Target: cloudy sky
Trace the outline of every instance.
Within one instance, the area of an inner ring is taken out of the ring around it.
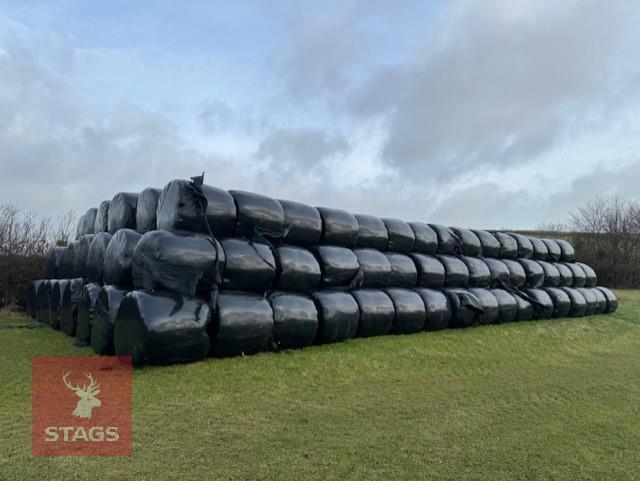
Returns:
[[[79,1],[17,2],[0,0],[0,200],[51,216],[75,207],[81,212],[120,191],[137,191],[205,171],[207,183],[365,213],[475,227],[534,227],[542,223],[565,221],[572,210],[595,196],[613,194],[640,199],[640,1],[551,1],[511,0],[445,1],[219,1]]]

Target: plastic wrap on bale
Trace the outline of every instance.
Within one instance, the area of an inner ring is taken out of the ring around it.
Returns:
[[[517,309],[517,321],[528,321],[533,319],[534,311],[533,304],[527,299],[521,295],[514,293],[514,297],[516,300],[518,308]]]
[[[500,245],[500,252],[499,257],[505,259],[514,259],[518,258],[518,244],[515,238],[508,234],[504,232],[494,232],[495,237],[499,241]]]
[[[420,295],[413,290],[402,288],[397,288],[388,288],[384,290],[393,302],[395,313],[391,333],[398,334],[409,334],[422,331],[425,327],[427,316],[425,304]]]
[[[81,300],[81,296],[83,285],[83,279],[79,278],[69,279],[61,291],[59,318],[60,328],[65,334],[71,337],[75,336],[77,319],[77,310],[78,304]]]
[[[481,312],[479,316],[479,321],[481,325],[493,324],[498,321],[499,313],[499,303],[492,291],[486,288],[473,287],[468,289],[471,294],[475,296],[479,300],[481,308]]]
[[[554,267],[558,270],[559,276],[559,286],[566,287],[571,287],[573,284],[573,275],[572,271],[565,263],[561,262],[557,262],[553,263]]]
[[[103,283],[124,287],[132,287],[132,262],[134,250],[142,235],[131,229],[120,229],[110,240],[104,255],[103,270]]]
[[[389,296],[383,290],[375,289],[363,288],[365,289],[356,289],[350,292],[358,304],[360,314],[357,332],[357,337],[369,337],[387,334],[391,329],[395,315],[395,311],[393,303]]]
[[[544,278],[543,286],[557,287],[561,285],[561,278],[560,273],[555,264],[547,261],[537,261],[537,262],[543,270]]]
[[[596,288],[590,288],[592,294],[596,297],[598,305],[595,314],[602,314],[606,313],[608,305],[607,300],[603,292]]]
[[[449,227],[437,224],[428,224],[436,233],[438,241],[438,253],[453,255],[458,254],[460,250],[459,239]]]
[[[358,304],[352,295],[346,292],[331,290],[316,290],[312,295],[314,301],[317,309],[319,323],[315,343],[320,344],[324,344],[343,341],[354,337],[357,333],[360,314]]]
[[[59,275],[59,268],[61,260],[66,249],[66,246],[53,246],[50,250],[47,256],[47,261],[45,269],[45,279],[57,279],[61,278]]]
[[[408,223],[396,218],[382,218],[388,234],[388,242],[386,248],[387,251],[402,252],[410,252],[414,249],[415,243],[415,234],[411,227]]]
[[[90,246],[94,238],[94,234],[85,234],[76,242],[73,258],[73,266],[72,277],[80,277],[85,278],[87,273],[87,263]]]
[[[452,314],[448,297],[440,290],[420,287],[414,290],[421,298],[424,304],[426,315],[424,327],[424,331],[435,331],[445,329],[449,326]]]
[[[439,259],[433,255],[414,253],[408,255],[414,262],[418,274],[417,285],[423,287],[439,288],[445,286],[445,267]],[[390,286],[395,287],[395,284],[390,284]]]
[[[48,318],[50,307],[50,294],[51,284],[50,280],[42,280],[39,285],[36,294],[36,309],[35,307],[36,315],[36,321],[43,323],[48,324]]]
[[[289,244],[308,246],[314,245],[319,243],[322,235],[322,220],[320,214],[316,208],[305,204],[287,200],[279,200],[280,204],[283,210],[284,216],[284,234],[283,241]]]
[[[469,271],[465,263],[457,257],[446,255],[436,255],[437,259],[442,263],[445,269],[445,286],[450,287],[467,287],[469,283]]]
[[[362,275],[362,287],[380,288],[385,287],[389,284],[389,280],[391,276],[391,265],[387,256],[378,250],[371,248],[356,248],[353,251],[356,256]]]
[[[481,320],[482,309],[482,305],[479,299],[467,289],[457,288],[446,288],[444,291],[448,298],[451,308],[452,314],[450,326],[454,328],[462,328],[475,326],[479,324]]]
[[[489,287],[492,282],[491,272],[486,262],[482,258],[466,256],[460,256],[460,260],[464,262],[469,272],[469,287]],[[507,271],[506,266],[504,271]]]
[[[344,210],[322,207],[317,207],[322,219],[322,231],[321,244],[331,244],[346,247],[355,247],[357,244],[359,225],[354,215]]]
[[[597,287],[597,275],[594,269],[590,266],[584,263],[580,262],[576,262],[575,265],[581,267],[585,274],[585,278],[584,287]]]
[[[75,249],[78,243],[79,242],[75,240],[68,243],[65,250],[61,254],[58,266],[58,273],[60,277],[66,279],[74,277],[74,261]]]
[[[75,338],[74,345],[80,347],[89,346],[91,339],[91,333],[96,302],[100,293],[102,286],[98,283],[90,283],[83,286],[77,308],[77,317]]]
[[[578,287],[575,289],[582,294],[585,299],[586,303],[586,310],[585,315],[589,316],[593,315],[597,312],[598,308],[598,300],[590,288],[582,287]]]
[[[601,291],[605,296],[607,303],[606,313],[610,313],[616,311],[618,306],[618,299],[612,291],[607,288],[602,286],[598,286],[597,289]]]
[[[495,258],[499,257],[501,245],[497,238],[490,232],[485,230],[472,230],[476,235],[480,241],[481,247],[481,255],[484,257]]]
[[[110,203],[109,199],[100,203],[95,217],[94,228],[94,233],[104,232],[108,232],[108,215]]]
[[[533,256],[533,246],[530,240],[527,236],[517,233],[511,232],[507,233],[517,241],[518,258],[528,259]]]
[[[145,189],[139,194],[136,207],[136,229],[139,233],[143,234],[149,231],[155,230],[157,227],[157,209],[158,203],[162,190],[160,189],[150,187]]]
[[[409,224],[414,233],[415,239],[414,248],[414,252],[424,254],[435,254],[438,250],[438,238],[436,233],[428,224],[420,222],[409,222]]]
[[[561,252],[560,260],[564,262],[575,262],[575,250],[573,246],[567,241],[563,239],[557,239],[556,242],[560,246]]]
[[[115,234],[119,229],[136,229],[136,213],[138,197],[138,193],[125,193],[121,192],[116,194],[112,199],[109,206],[108,223],[108,230],[111,234]]]
[[[281,246],[274,249],[274,253],[277,267],[277,276],[275,284],[277,289],[285,291],[309,291],[318,288],[320,284],[322,276],[320,265],[311,251],[300,247],[290,246]]]
[[[537,261],[529,259],[518,259],[524,270],[526,278],[526,286],[532,288],[536,288],[542,286],[544,283],[544,271],[541,265]]]
[[[485,264],[489,270],[490,278],[490,286],[499,288],[506,287],[510,285],[510,273],[509,269],[505,263],[501,259],[489,258],[482,258]]]
[[[565,263],[565,266],[571,270],[573,281],[571,287],[584,287],[586,283],[587,279],[586,278],[586,274],[583,268],[577,263]]]
[[[89,208],[85,214],[80,217],[78,223],[76,231],[76,240],[87,234],[93,234],[95,231],[95,221],[97,212],[97,208]]]
[[[523,287],[527,283],[527,279],[525,271],[521,263],[516,260],[510,259],[502,259],[502,261],[507,267],[509,271],[509,283],[510,287],[514,288],[518,288]]]
[[[558,287],[545,287],[544,289],[547,293],[551,299],[553,303],[553,307],[552,318],[560,318],[569,316],[571,309],[571,300],[567,293],[563,290]]]
[[[103,278],[104,259],[107,248],[112,236],[107,232],[100,232],[95,234],[90,244],[86,260],[85,276],[89,281],[98,282],[102,282]]]
[[[581,292],[574,288],[570,287],[560,287],[569,296],[571,303],[571,308],[569,312],[569,317],[581,317],[586,315],[587,307],[587,302]]]
[[[26,310],[28,314],[31,318],[36,318],[37,304],[36,298],[38,289],[43,280],[33,280],[29,285],[27,290],[26,301]]]
[[[46,315],[46,323],[52,327],[59,325],[58,311],[57,307],[59,303],[59,297],[58,280],[52,279],[54,280],[49,280],[49,289],[47,290],[48,300],[48,307]]]
[[[357,287],[359,278],[360,268],[356,254],[348,248],[336,246],[318,245],[315,250],[317,259],[320,265],[322,276],[322,281],[321,283],[323,287]]]
[[[251,237],[255,235],[264,235],[271,238],[279,239],[283,237],[285,232],[285,217],[283,208],[280,203],[276,200],[267,196],[238,190],[229,191],[235,202],[237,213],[235,231],[235,236],[242,236]]]
[[[229,238],[220,240],[225,260],[222,279],[222,285],[223,289],[256,292],[263,293],[271,288],[276,278],[276,262],[270,246],[265,243],[235,238]]]
[[[552,262],[556,262],[561,260],[561,252],[562,254],[561,248],[557,241],[553,239],[542,239],[547,248],[547,260]]]
[[[318,328],[318,313],[314,301],[305,294],[276,291],[269,296],[269,300],[273,313],[274,324],[273,329],[273,340],[278,349],[289,349],[302,348],[312,344],[316,336]]]
[[[416,265],[412,258],[405,254],[397,253],[385,253],[391,267],[388,285],[395,287],[413,287],[417,285],[418,281],[418,273]]]
[[[102,355],[113,355],[115,351],[113,340],[115,325],[118,311],[121,301],[129,291],[112,286],[107,285],[102,287],[95,303],[91,333],[91,345],[95,353]]]
[[[498,288],[490,290],[498,302],[498,316],[495,323],[503,323],[512,322],[517,319],[518,308],[518,304],[513,294],[504,289]]]
[[[381,218],[371,215],[355,214],[358,225],[357,247],[372,248],[380,250],[384,250],[387,248],[388,240],[388,233],[385,224]]]
[[[481,244],[480,240],[476,234],[471,230],[459,227],[453,227],[451,228],[459,240],[460,246],[460,253],[466,256],[481,256]]]
[[[166,364],[195,362],[203,359],[208,355],[210,344],[207,329],[209,318],[209,306],[204,300],[166,291],[152,291],[136,290],[128,293],[120,303],[114,330],[114,342],[115,354],[119,356],[131,356],[134,365],[149,364]]]
[[[548,249],[546,244],[540,239],[536,237],[531,236],[529,238],[531,242],[533,249],[532,259],[541,260],[548,260]]]
[[[544,290],[539,288],[527,288],[523,290],[524,294],[528,297],[533,306],[533,319],[548,319],[552,317],[554,309],[554,305],[552,300],[548,293]]]

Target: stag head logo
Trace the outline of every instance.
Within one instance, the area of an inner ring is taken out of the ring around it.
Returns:
[[[67,372],[62,378],[65,385],[77,395],[79,399],[73,412],[73,416],[89,419],[91,418],[92,409],[101,406],[102,402],[95,397],[100,393],[99,387],[89,371],[85,375],[90,381],[89,385],[84,385],[83,387],[71,385],[67,378],[71,372]]]

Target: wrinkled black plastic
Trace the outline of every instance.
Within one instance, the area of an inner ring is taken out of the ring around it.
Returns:
[[[445,285],[448,287],[466,287],[469,283],[469,271],[465,263],[456,257],[447,255],[437,255],[437,257],[444,266],[445,270]]]
[[[607,299],[602,291],[596,288],[589,288],[594,296],[596,297],[597,303],[597,308],[594,314],[602,314],[606,313],[608,305]]]
[[[583,268],[579,264],[575,263],[565,263],[566,266],[571,270],[573,279],[572,287],[584,287],[586,283],[586,274]]]
[[[111,355],[115,353],[113,339],[116,320],[119,307],[122,300],[129,291],[112,286],[107,285],[102,287],[94,307],[93,321],[91,331],[91,345],[95,353],[102,355]]]
[[[532,258],[538,260],[547,260],[548,256],[548,249],[545,243],[540,239],[536,237],[529,237],[532,244],[533,249],[533,253]]]
[[[537,261],[542,268],[544,273],[544,285],[554,287],[560,286],[561,280],[560,273],[557,268],[553,263],[545,261]]]
[[[357,337],[369,337],[387,334],[391,329],[395,315],[395,311],[393,303],[389,296],[381,290],[377,289],[356,289],[350,292],[358,304],[360,313],[357,332]]]
[[[113,235],[104,254],[103,273],[103,283],[124,287],[132,287],[132,262],[134,250],[142,235],[131,229],[120,229],[117,233]]]
[[[518,248],[518,257],[527,259],[533,257],[533,246],[529,238],[521,234],[510,232],[508,234],[516,240]]]
[[[138,197],[138,193],[117,193],[112,199],[109,206],[108,223],[108,230],[111,234],[115,234],[120,229],[136,229],[136,213]]]
[[[357,244],[359,227],[358,222],[353,214],[343,210],[323,207],[317,207],[322,219],[322,233],[321,242],[325,244],[330,244],[347,247],[355,247]]]
[[[445,286],[445,268],[442,262],[435,256],[426,254],[413,253],[408,255],[412,258],[417,269],[418,275],[417,286],[430,287],[436,288]],[[395,286],[395,284],[390,284],[391,286]]]
[[[288,243],[305,246],[319,244],[322,234],[322,220],[319,212],[315,207],[292,201],[284,200],[280,200],[284,215],[285,234],[283,240]]]
[[[276,262],[271,247],[267,244],[234,238],[220,240],[224,254],[225,264],[223,272],[222,286],[226,289],[258,292],[262,293],[270,289],[276,279]]]
[[[533,319],[548,319],[552,317],[554,309],[554,305],[552,300],[548,293],[544,290],[539,288],[528,288],[523,291],[532,299],[533,311]]]
[[[415,238],[414,251],[418,253],[427,254],[435,254],[438,250],[438,240],[436,232],[427,224],[420,222],[408,222],[413,231]]]
[[[547,256],[547,260],[554,262],[561,260],[561,248],[557,241],[553,239],[542,239],[546,246],[548,251]]]
[[[507,267],[509,271],[509,284],[511,287],[518,288],[523,287],[527,283],[527,279],[525,271],[522,265],[517,260],[507,259],[502,259],[502,261]]]
[[[385,253],[391,267],[391,273],[388,284],[389,286],[398,287],[412,287],[417,285],[418,279],[418,275],[417,268],[413,260],[408,255],[397,253]]]
[[[52,328],[57,330],[61,329],[60,322],[60,317],[62,305],[62,297],[67,286],[71,281],[67,279],[60,279],[55,282],[55,285],[51,285],[51,289],[49,293],[50,298],[50,302],[49,306],[50,310],[49,317],[49,322]]]
[[[564,262],[571,262],[575,261],[575,250],[573,246],[567,241],[563,239],[557,239],[556,242],[560,247],[561,251],[561,255],[560,260]]]
[[[149,364],[166,364],[192,362],[201,360],[207,356],[210,344],[207,332],[207,325],[209,318],[209,306],[201,299],[188,297],[166,291],[145,291],[139,290],[130,292],[126,295],[119,306],[114,332],[114,340],[115,354],[121,356],[131,356],[134,365]]]
[[[236,204],[237,214],[235,230],[235,235],[251,237],[255,234],[262,234],[274,238],[282,238],[285,231],[285,214],[280,202],[272,198],[263,195],[237,190],[228,191],[232,196]]]
[[[597,275],[594,269],[590,266],[584,263],[579,262],[574,263],[582,268],[585,274],[585,280],[584,287],[597,287]]]
[[[443,254],[458,254],[460,250],[460,241],[450,228],[439,224],[428,224],[436,233],[438,241],[438,253]]]
[[[461,254],[468,256],[480,256],[482,251],[480,239],[478,237],[474,232],[468,229],[457,227],[452,227],[453,232],[456,234],[460,242]]]
[[[322,276],[320,265],[312,252],[304,248],[289,246],[281,246],[274,250],[277,268],[277,272],[276,288],[288,291],[308,291],[319,287]]]
[[[564,263],[560,262],[553,263],[559,273],[560,281],[560,286],[569,287],[573,285],[573,274],[571,269]]]
[[[112,236],[107,232],[100,232],[95,234],[90,244],[86,260],[85,276],[89,281],[98,282],[102,282],[103,278],[104,259],[107,248]]]
[[[499,257],[506,259],[516,259],[518,256],[518,244],[515,238],[507,233],[501,232],[494,232],[495,237],[499,241],[500,245],[500,252]]]
[[[585,314],[590,315],[597,313],[598,307],[598,301],[597,297],[593,293],[591,288],[579,287],[575,289],[582,294],[585,299],[587,306]]]
[[[581,317],[585,315],[587,310],[587,302],[584,296],[577,289],[569,287],[561,287],[562,290],[567,293],[571,301],[571,308],[569,312],[569,317]]]
[[[138,196],[136,208],[136,230],[140,233],[146,233],[146,232],[157,229],[157,209],[158,203],[162,190],[155,188],[146,188]]]
[[[446,329],[449,325],[452,315],[451,307],[448,298],[441,290],[437,290],[426,288],[416,288],[415,291],[421,298],[425,306],[426,316],[424,330],[431,331]]]
[[[555,318],[568,317],[571,310],[571,300],[567,293],[563,290],[557,287],[547,287],[543,290],[545,290],[551,299],[553,303],[553,310],[552,317]]]
[[[315,341],[315,343],[322,344],[342,341],[348,339],[353,338],[357,333],[360,314],[358,304],[352,295],[346,292],[326,290],[313,292],[313,297],[318,313],[319,326]]]
[[[413,230],[409,224],[399,219],[393,218],[382,218],[388,233],[388,241],[386,249],[390,251],[401,252],[409,252],[413,250],[415,245],[415,235]]]
[[[94,228],[94,233],[104,232],[108,232],[108,217],[110,202],[109,200],[105,200],[100,203],[95,217]]]
[[[360,247],[373,248],[381,250],[385,250],[387,248],[388,238],[388,233],[384,222],[378,217],[367,215],[356,214],[355,217],[358,223],[358,231],[357,246]]]
[[[73,255],[73,273],[72,277],[86,277],[88,256],[90,247],[94,237],[94,234],[86,234],[79,239],[75,245],[75,249]]]
[[[518,304],[514,296],[514,295],[503,289],[492,289],[491,292],[495,297],[498,302],[498,316],[496,320],[497,323],[503,323],[512,322],[517,319],[518,308]]]
[[[491,283],[492,287],[502,287],[510,285],[510,272],[508,267],[502,260],[493,258],[484,258],[483,260],[489,270]]]
[[[500,243],[496,237],[492,233],[485,230],[473,230],[473,231],[479,239],[481,244],[481,252],[482,256],[487,257],[499,257],[500,253]]]
[[[479,299],[467,289],[457,288],[447,288],[444,291],[448,298],[451,307],[452,315],[450,325],[453,328],[461,328],[474,326],[480,324],[480,317],[482,313],[482,305]]]
[[[461,256],[460,258],[465,264],[469,272],[469,287],[489,287],[492,282],[491,272],[486,262],[482,259],[477,257]],[[508,269],[505,267],[502,273],[508,277]]]
[[[520,295],[514,293],[514,297],[517,303],[517,321],[527,321],[533,319],[534,311],[533,305],[531,302]]]
[[[336,246],[320,245],[315,250],[322,274],[322,286],[327,287],[343,287],[352,285],[353,282],[357,281],[357,277],[360,270],[356,254],[348,248]]]
[[[493,324],[497,322],[499,317],[499,304],[498,300],[491,290],[484,288],[469,288],[469,292],[477,297],[480,303],[481,311],[479,318],[480,324],[486,325],[489,324]]]
[[[601,291],[604,295],[607,301],[607,307],[605,312],[610,313],[616,311],[618,306],[618,299],[612,291],[607,288],[602,286],[598,286],[597,289]]]
[[[45,270],[45,279],[56,279],[60,278],[59,273],[59,268],[61,260],[63,256],[64,251],[66,250],[66,246],[53,246],[50,251],[47,258],[47,262]]]
[[[70,279],[69,282],[64,284],[61,289],[59,319],[60,329],[67,335],[72,337],[76,334],[77,311],[78,304],[81,300],[83,281],[80,277],[75,279]]]
[[[97,208],[91,208],[82,216],[81,216],[78,222],[76,233],[76,239],[79,239],[83,236],[87,234],[93,234],[95,231],[95,221],[97,212]]]
[[[545,279],[544,276],[544,271],[541,265],[536,261],[529,259],[518,259],[524,270],[526,277],[526,286],[530,288],[537,288],[543,285]]]
[[[420,295],[416,292],[412,290],[393,287],[384,290],[393,302],[395,314],[391,332],[395,334],[408,334],[418,332],[424,329],[427,317],[425,304]]]
[[[376,249],[368,248],[357,248],[352,251],[355,253],[362,275],[362,287],[385,287],[389,284],[389,280],[391,275],[391,265],[386,255]]]
[[[77,317],[75,339],[75,345],[81,347],[89,345],[91,340],[91,333],[95,309],[95,305],[102,287],[100,283],[90,283],[84,285],[82,289],[77,307]]]
[[[274,324],[273,333],[273,340],[279,349],[285,349],[302,348],[311,345],[315,338],[318,328],[318,314],[315,304],[312,299],[305,295],[299,294],[280,292],[275,292],[269,298],[273,313]]]

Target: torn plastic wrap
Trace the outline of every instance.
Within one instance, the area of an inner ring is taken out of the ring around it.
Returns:
[[[559,286],[570,287],[573,285],[573,274],[571,269],[564,263],[560,262],[553,263],[559,273]]]
[[[283,208],[277,200],[263,195],[237,190],[228,191],[235,201],[237,212],[235,231],[235,236],[242,236],[251,237],[256,234],[263,235],[273,238],[283,238],[285,231],[285,216]]]
[[[388,295],[380,289],[356,289],[351,292],[359,307],[360,314],[357,332],[357,337],[369,337],[387,334],[390,330],[392,326],[395,314],[394,304]]]
[[[530,299],[533,306],[533,319],[548,319],[552,317],[554,309],[554,305],[552,300],[548,293],[544,290],[539,288],[527,288],[523,291]]]
[[[532,259],[541,260],[548,260],[548,249],[545,243],[541,239],[532,236],[528,238],[531,242],[533,248],[533,252]]]
[[[143,234],[149,231],[155,230],[157,227],[157,209],[158,203],[162,190],[155,188],[146,188],[139,194],[136,207],[136,229],[139,233]]]
[[[271,248],[268,244],[235,238],[228,238],[220,241],[224,255],[225,262],[222,279],[222,285],[223,289],[257,292],[263,293],[271,289],[276,278],[276,262]]]
[[[45,269],[45,278],[50,279],[56,279],[60,278],[59,273],[59,268],[61,260],[66,249],[66,247],[62,246],[55,246],[51,248],[47,257],[47,263]]]
[[[355,217],[358,223],[358,228],[357,247],[372,248],[384,250],[387,248],[388,240],[388,233],[385,224],[381,218],[370,215],[364,215],[356,214]]]
[[[567,241],[563,239],[557,239],[556,241],[560,248],[561,252],[560,260],[564,262],[575,262],[575,250],[573,246]]]
[[[388,233],[388,242],[385,250],[396,252],[410,252],[414,249],[415,243],[415,236],[414,232],[409,224],[399,219],[393,218],[382,218]]]
[[[121,193],[116,194],[112,199],[109,206],[108,221],[108,230],[111,234],[115,234],[119,229],[136,229],[136,212],[138,197],[138,193]]]
[[[131,229],[120,229],[110,240],[104,255],[103,272],[103,283],[110,284],[122,287],[132,287],[132,260],[135,247],[142,235]]]
[[[476,296],[480,303],[481,311],[479,315],[479,322],[483,325],[493,324],[498,321],[499,313],[499,303],[496,297],[491,290],[484,288],[476,288],[468,288],[470,293]]]
[[[479,299],[467,289],[457,288],[446,288],[444,291],[448,298],[451,306],[452,314],[450,325],[453,328],[461,328],[475,326],[480,323],[480,317],[482,313],[482,306]]]
[[[368,248],[357,248],[352,251],[355,253],[362,275],[362,287],[385,287],[389,284],[389,280],[391,275],[391,265],[386,255],[376,249]]]
[[[597,301],[597,308],[595,314],[602,314],[606,313],[608,305],[607,300],[603,292],[596,288],[589,288],[594,296],[596,297]]]
[[[452,230],[448,227],[437,224],[428,224],[436,233],[438,241],[438,253],[451,255],[458,254],[460,250],[459,240]]]
[[[602,286],[595,287],[603,293],[606,299],[607,303],[607,307],[605,313],[610,313],[616,311],[618,306],[618,299],[612,291],[607,288]]]
[[[77,307],[77,315],[75,339],[74,345],[80,347],[89,346],[91,339],[91,333],[95,309],[95,305],[102,287],[100,283],[90,283],[84,285],[82,289]]]
[[[502,287],[510,285],[510,272],[508,267],[502,260],[493,258],[482,258],[485,264],[489,270],[491,283],[491,286],[496,287]]]
[[[414,263],[418,273],[417,285],[423,287],[430,287],[437,288],[445,286],[445,268],[441,261],[435,256],[425,254],[413,253],[408,255],[410,256]],[[392,286],[397,286],[394,284],[389,284]]]
[[[343,341],[354,337],[357,333],[360,314],[358,304],[352,295],[346,292],[326,290],[316,291],[312,294],[318,313],[319,324],[315,342],[321,344]]]
[[[150,291],[137,290],[128,293],[120,303],[114,330],[114,342],[115,354],[119,356],[131,356],[134,365],[149,364],[167,364],[193,362],[204,359],[207,355],[210,347],[207,325],[209,318],[209,306],[204,300],[166,291]]]
[[[405,254],[395,253],[385,253],[391,267],[391,273],[388,285],[396,287],[413,287],[417,285],[418,279],[418,275],[417,268],[412,258]]]
[[[552,262],[556,262],[561,260],[561,248],[557,241],[553,239],[542,239],[547,248],[547,259]]]
[[[79,239],[75,245],[75,249],[73,255],[73,266],[72,277],[86,277],[87,271],[87,263],[90,246],[95,234],[86,234]]]
[[[81,216],[78,222],[76,233],[76,240],[80,239],[83,235],[92,234],[95,232],[95,222],[97,210],[96,208],[89,208],[85,214]]]
[[[517,241],[518,257],[528,259],[533,256],[533,246],[529,238],[521,234],[511,232],[507,233]]]
[[[466,287],[469,283],[469,271],[465,263],[456,257],[447,255],[436,255],[437,259],[442,263],[445,269],[445,285],[448,287]]]
[[[456,234],[460,241],[461,254],[468,256],[480,256],[482,251],[480,239],[478,237],[474,232],[468,229],[457,227],[452,227],[453,232]]]
[[[542,268],[544,273],[544,286],[556,287],[561,285],[561,278],[560,273],[557,268],[553,263],[545,261],[537,261]]]
[[[584,287],[586,283],[586,274],[583,268],[579,264],[575,263],[565,263],[564,265],[568,267],[571,270],[573,279],[572,287]]]
[[[315,304],[311,298],[305,295],[285,292],[275,292],[268,297],[273,313],[274,324],[273,331],[273,340],[279,349],[289,349],[302,348],[312,344],[316,336],[318,328],[318,314]]]
[[[189,296],[200,295],[207,299],[213,289],[219,284],[224,263],[224,253],[219,243],[214,239],[203,234],[181,231],[154,230],[143,234],[135,246],[131,263],[131,271],[133,286],[137,289],[165,289]]]
[[[113,340],[115,326],[118,310],[121,302],[124,297],[129,291],[112,286],[107,285],[102,287],[95,303],[94,310],[93,321],[91,331],[91,345],[95,353],[102,355],[113,355],[115,351]]]
[[[95,234],[90,244],[87,256],[85,275],[89,281],[98,282],[102,282],[103,278],[104,259],[107,248],[112,236],[107,232],[100,232]]]
[[[522,265],[517,260],[507,259],[502,259],[502,261],[507,267],[509,271],[509,285],[513,288],[518,288],[523,287],[527,283],[527,279],[525,271]]]
[[[585,315],[592,315],[596,313],[598,309],[598,300],[590,288],[579,287],[575,289],[582,294],[585,299],[586,303],[586,310]]]
[[[460,260],[464,262],[469,272],[469,287],[489,287],[492,282],[492,277],[491,272],[487,264],[483,259],[476,257],[460,256]],[[508,270],[505,265],[503,272],[508,276]]]
[[[529,259],[519,259],[518,261],[522,266],[524,270],[526,277],[526,286],[532,288],[537,288],[542,286],[545,280],[544,275],[544,271],[540,264],[536,261]]]
[[[390,332],[397,334],[409,334],[422,331],[425,327],[427,316],[425,303],[420,295],[413,290],[402,288],[388,288],[383,290],[389,296],[393,303],[395,312],[393,324]]]
[[[496,237],[492,233],[485,230],[472,230],[476,235],[480,241],[481,245],[481,255],[484,257],[499,257],[500,253],[500,243]]]
[[[426,288],[416,288],[415,291],[421,298],[425,306],[426,317],[425,320],[424,330],[429,331],[436,331],[448,328],[452,315],[451,308],[448,297],[442,291]]]
[[[499,257],[505,259],[516,259],[518,256],[518,244],[515,238],[508,234],[503,232],[494,232],[495,237],[499,241],[500,245],[500,252]]]
[[[314,245],[319,243],[322,235],[322,220],[320,214],[316,208],[311,206],[296,202],[285,200],[279,200],[284,214],[284,242],[296,245],[309,246]]]
[[[83,279],[79,278],[74,279],[69,279],[68,282],[63,285],[61,292],[59,317],[60,329],[67,335],[71,337],[75,336],[76,331],[77,313],[77,306],[81,299],[81,295],[83,286]]]
[[[533,319],[534,311],[533,304],[528,300],[522,296],[514,293],[514,297],[517,303],[517,321],[527,321]]]
[[[585,274],[585,280],[584,287],[597,287],[597,275],[594,269],[590,266],[584,263],[580,262],[576,262],[575,265],[581,267]]]
[[[553,303],[553,308],[552,317],[555,318],[567,317],[571,310],[571,300],[567,293],[563,290],[557,287],[545,287],[544,289],[547,293],[551,299]]]
[[[571,308],[569,312],[569,317],[581,317],[585,315],[587,310],[587,302],[583,295],[577,289],[570,287],[560,287],[568,295],[571,301]]]
[[[322,232],[321,243],[347,247],[355,247],[357,243],[359,227],[358,222],[353,214],[343,210],[323,207],[317,207],[322,219]]]
[[[345,287],[350,286],[358,280],[357,277],[360,271],[357,257],[352,250],[345,247],[318,245],[315,250],[322,274],[322,287]]]
[[[322,276],[320,266],[313,253],[306,249],[298,247],[288,246],[282,246],[274,249],[277,268],[276,288],[285,291],[309,291],[318,288],[320,284]]]
[[[108,232],[108,215],[110,203],[109,199],[100,203],[95,217],[94,226],[94,233],[104,232]]]
[[[414,233],[415,238],[414,251],[418,253],[427,254],[435,254],[438,250],[438,240],[436,232],[426,223],[418,222],[409,222],[409,224]]]
[[[506,290],[497,288],[498,289],[491,289],[491,292],[498,302],[498,317],[496,321],[498,323],[502,323],[513,322],[517,320],[518,304],[514,296]]]

